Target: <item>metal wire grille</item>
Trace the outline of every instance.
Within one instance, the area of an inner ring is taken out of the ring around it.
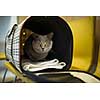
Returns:
[[[20,71],[20,28],[16,25],[14,25],[11,31],[9,31],[6,37],[6,48],[5,46],[6,50],[6,56],[8,60],[9,58],[9,62],[12,62],[19,71]]]

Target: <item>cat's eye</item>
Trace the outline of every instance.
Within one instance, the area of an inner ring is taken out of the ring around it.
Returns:
[[[44,45],[45,46],[48,44],[45,42]]]

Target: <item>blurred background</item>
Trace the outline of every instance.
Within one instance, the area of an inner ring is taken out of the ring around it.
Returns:
[[[5,52],[5,36],[9,30],[10,29],[11,29],[14,24],[17,23],[17,17],[15,16],[0,16],[0,52]],[[13,82],[14,78],[15,80],[15,75],[13,74],[9,71],[7,71],[5,66],[4,65],[5,60],[4,62],[4,60],[0,60],[0,82],[4,82],[2,81],[9,82]],[[6,74],[6,78],[4,81],[5,76]]]

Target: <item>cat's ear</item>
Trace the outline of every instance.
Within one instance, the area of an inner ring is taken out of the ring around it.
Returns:
[[[50,39],[52,39],[54,34],[53,32],[50,33],[46,36]]]
[[[36,33],[32,32],[32,36],[35,40],[36,39],[40,36]]]

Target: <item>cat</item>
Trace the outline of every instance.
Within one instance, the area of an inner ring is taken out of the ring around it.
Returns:
[[[26,40],[24,48],[24,51],[27,55],[31,61],[37,61],[44,60],[47,56],[50,50],[52,49],[53,43],[52,39],[54,34],[55,33],[51,32],[45,35],[41,35],[36,33],[29,30],[29,31],[26,32],[32,32],[27,34],[31,34],[27,40]]]

